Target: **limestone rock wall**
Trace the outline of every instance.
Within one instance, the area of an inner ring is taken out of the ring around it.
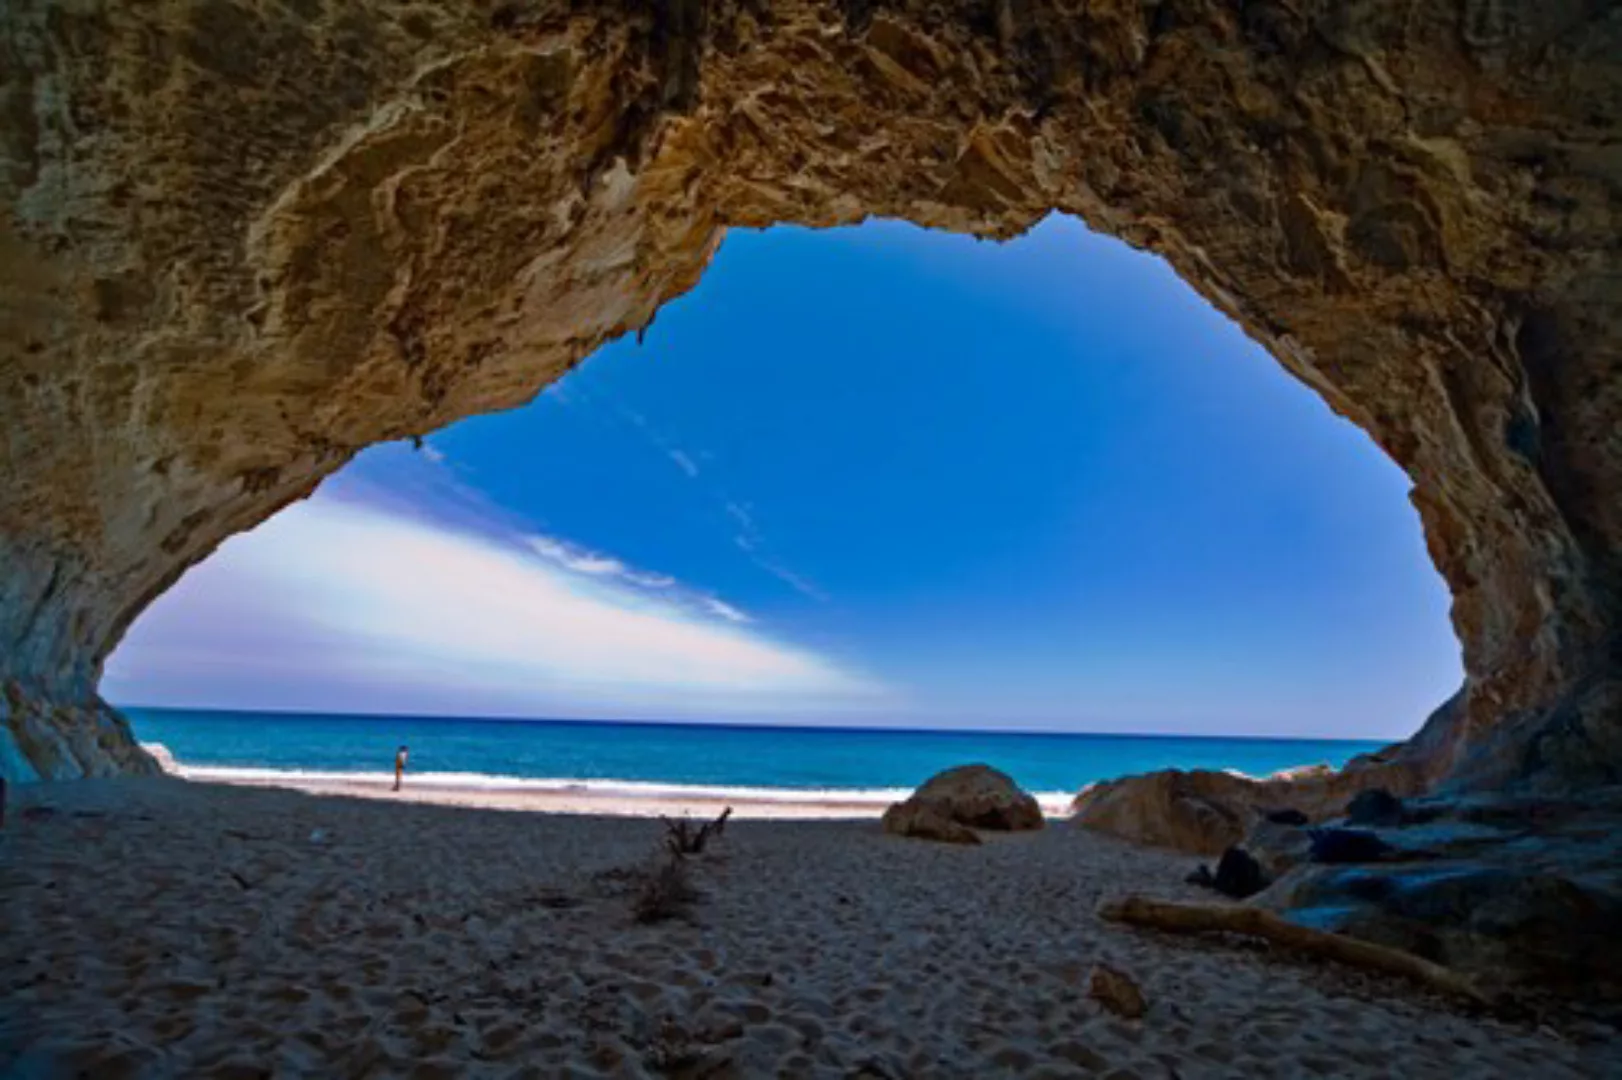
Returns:
[[[728,226],[840,225],[875,213],[989,237],[1011,237],[1054,209],[1156,252],[1408,470],[1434,560],[1450,585],[1469,681],[1406,753],[1416,774],[1461,785],[1581,786],[1622,778],[1622,311],[1622,17],[1613,5],[1543,0],[1093,0],[600,2],[353,0],[13,0],[0,15],[0,665],[33,717],[94,708],[100,665],[140,609],[219,543],[305,494],[362,447],[525,401],[604,341],[647,324],[661,303],[694,285]],[[112,733],[80,771],[138,763]]]
[[[24,697],[17,682],[9,682],[0,695],[0,778],[25,782],[128,775],[156,775],[162,771],[157,762],[136,744],[126,718],[95,697],[83,704],[67,704]]]

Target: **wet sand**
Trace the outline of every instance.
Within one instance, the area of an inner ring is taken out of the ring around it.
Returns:
[[[640,794],[622,790],[550,790],[528,787],[475,786],[408,778],[399,792],[393,791],[391,778],[314,779],[292,775],[263,779],[217,774],[205,769],[181,769],[179,775],[209,783],[258,788],[281,788],[315,794],[457,807],[581,815],[712,818],[730,805],[738,819],[798,819],[879,818],[887,804],[883,801],[812,797],[796,799],[786,797],[754,798],[743,795],[703,795],[687,793]]]
[[[712,818],[729,806],[737,819],[814,819],[879,818],[890,802],[906,794],[851,793],[848,797],[830,792],[796,792],[791,789],[710,789],[678,785],[632,784],[610,781],[557,784],[520,780],[506,785],[492,777],[476,777],[477,783],[448,779],[446,774],[407,774],[400,791],[394,791],[391,774],[328,774],[181,765],[162,744],[142,744],[171,775],[207,783],[259,787],[277,787],[323,795],[335,795],[462,807],[587,815]],[[1071,795],[1043,797],[1043,811],[1051,817],[1068,815]]]
[[[1160,937],[1101,923],[1092,913],[1100,898],[1126,890],[1207,899],[1180,881],[1191,860],[1133,847],[1062,825],[965,849],[885,836],[873,821],[735,821],[713,852],[690,862],[699,896],[688,917],[646,926],[631,917],[637,873],[656,853],[663,828],[646,818],[524,813],[429,804],[423,791],[394,801],[162,779],[24,788],[0,837],[0,1076],[640,1077],[992,1077],[1602,1076],[1617,1064],[1618,1045],[1466,1015],[1397,981],[1362,977],[1249,948]],[[1118,1018],[1087,996],[1088,973],[1101,960],[1139,981],[1150,1005],[1141,1021]]]

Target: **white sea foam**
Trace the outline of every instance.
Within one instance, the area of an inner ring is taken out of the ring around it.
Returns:
[[[531,777],[465,772],[410,772],[406,780],[412,787],[497,792],[571,794],[627,799],[668,800],[734,800],[751,802],[860,804],[881,807],[910,796],[912,788],[793,788],[697,784],[605,778]],[[297,786],[301,784],[393,784],[393,772],[286,769],[251,767],[198,766],[176,761],[174,772],[182,778],[204,782],[245,783]],[[1067,812],[1073,792],[1033,792],[1046,814]]]

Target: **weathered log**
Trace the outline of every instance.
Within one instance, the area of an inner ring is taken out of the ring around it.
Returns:
[[[1101,902],[1097,914],[1105,920],[1176,933],[1230,933],[1260,938],[1281,946],[1357,968],[1408,977],[1438,991],[1486,1006],[1494,1004],[1492,997],[1466,975],[1407,952],[1342,935],[1308,928],[1256,907],[1178,903],[1131,895]]]

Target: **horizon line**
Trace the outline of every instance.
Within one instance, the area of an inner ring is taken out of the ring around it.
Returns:
[[[1133,732],[971,727],[949,728],[885,725],[851,726],[846,724],[784,723],[741,721],[590,717],[492,716],[422,713],[352,712],[309,709],[259,709],[231,707],[130,704],[113,704],[114,709],[305,718],[319,717],[368,720],[447,721],[498,724],[611,725],[649,727],[681,727],[759,730],[859,733],[1001,735],[1146,739],[1187,739],[1242,740],[1276,742],[1337,742],[1393,744],[1410,737],[1383,738],[1367,736],[1226,734],[1158,732]]]

